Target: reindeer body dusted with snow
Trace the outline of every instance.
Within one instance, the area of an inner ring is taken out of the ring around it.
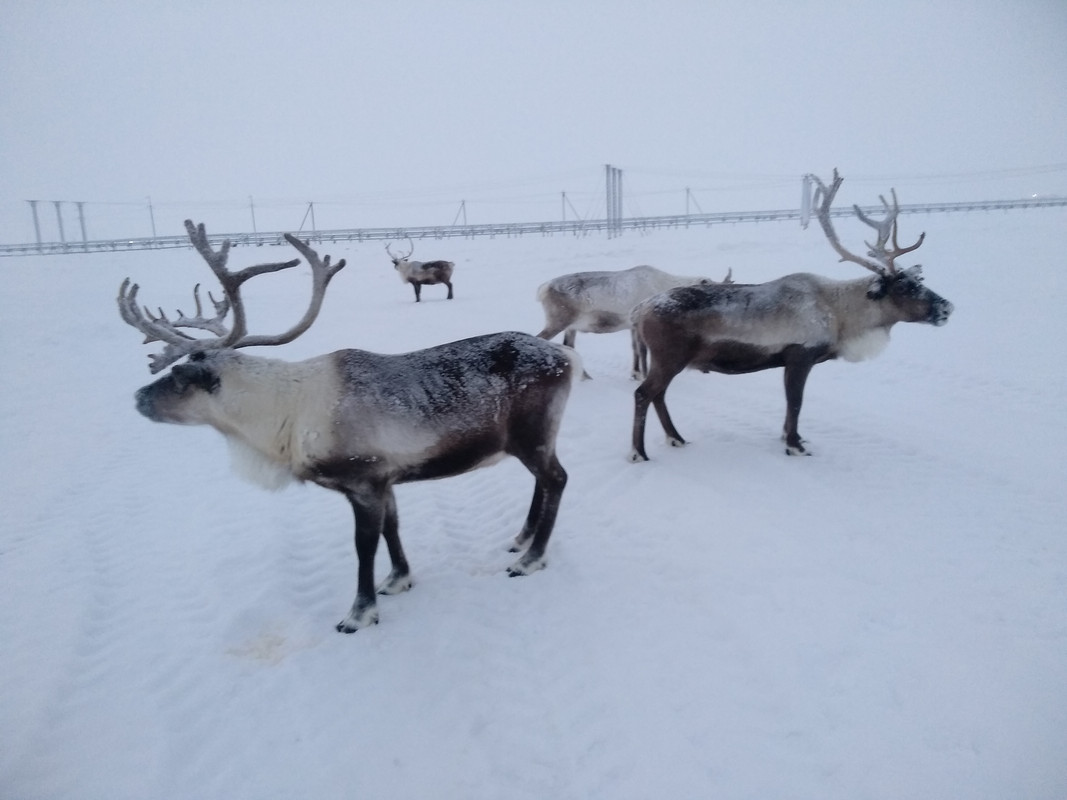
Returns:
[[[892,207],[882,198],[886,216],[875,220],[854,205],[857,216],[879,234],[866,257],[855,256],[841,245],[830,221],[830,207],[842,181],[836,170],[829,189],[815,176],[817,213],[823,231],[842,261],[851,261],[873,272],[875,276],[851,280],[834,280],[807,273],[792,274],[767,283],[685,287],[665,292],[639,304],[632,313],[636,339],[652,354],[649,374],[636,391],[630,460],[645,461],[644,432],[648,406],[652,404],[672,446],[686,443],[671,421],[665,402],[665,393],[673,378],[687,367],[706,372],[741,374],[783,367],[787,409],[783,431],[787,454],[811,454],[797,430],[806,379],[815,364],[840,357],[853,362],[874,356],[887,344],[891,327],[898,322],[920,322],[943,326],[954,308],[952,304],[923,285],[919,266],[898,270],[895,259],[921,246],[925,233],[909,248],[897,245],[898,205],[894,191]]]
[[[358,574],[357,595],[349,613],[336,627],[346,634],[379,621],[375,593],[394,594],[412,587],[412,576],[400,539],[394,484],[453,476],[513,455],[535,476],[535,488],[529,512],[511,550],[526,549],[507,572],[517,577],[541,569],[567,477],[556,455],[555,440],[578,361],[573,351],[520,332],[490,334],[405,354],[387,355],[348,349],[294,363],[237,352],[238,347],[287,343],[307,329],[317,314],[328,282],[345,263],[322,259],[307,245],[287,233],[286,239],[309,261],[313,276],[312,302],[302,321],[280,336],[247,336],[239,286],[252,276],[297,265],[300,261],[254,266],[235,273],[226,270],[230,242],[213,251],[202,226],[186,223],[190,239],[221,281],[226,298],[215,302],[216,317],[204,319],[197,288],[195,317],[180,314],[175,321],[138,308],[136,286],[124,281],[117,299],[123,319],[166,347],[150,361],[154,373],[187,356],[164,377],[136,392],[136,408],[152,421],[213,426],[226,437],[248,476],[272,489],[291,481],[308,481],[343,494],[353,507]],[[375,587],[374,558],[379,539],[384,537],[393,567],[387,578]],[[192,338],[180,328],[200,328],[217,334],[215,339]],[[231,308],[235,313],[230,331],[222,322]]]
[[[453,262],[441,260],[426,262],[409,260],[414,250],[413,242],[407,253],[401,256],[394,254],[386,243],[386,249],[402,282],[411,284],[414,290],[416,302],[421,302],[421,286],[443,284],[447,286],[448,292],[446,299],[453,300],[453,287],[451,281],[454,266]]]
[[[631,329],[631,311],[637,304],[653,295],[677,287],[691,285],[710,285],[715,282],[707,278],[672,275],[651,266],[642,265],[623,270],[581,272],[559,276],[541,285],[537,291],[537,299],[542,304],[545,315],[545,324],[538,337],[549,340],[563,331],[563,343],[569,347],[574,347],[577,332],[608,333]],[[633,378],[644,375],[645,365],[635,345],[633,355]],[[723,282],[731,282],[729,274]]]

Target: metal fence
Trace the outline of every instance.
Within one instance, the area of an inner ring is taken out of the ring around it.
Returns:
[[[714,225],[802,220],[805,214],[799,209],[777,210],[582,220],[434,226],[362,228],[298,232],[299,238],[316,243],[352,242],[412,239],[472,238],[481,236],[506,237],[570,235],[581,236],[598,234],[616,236],[625,231],[641,232],[675,228],[709,227]],[[51,255],[69,253],[99,253],[184,248],[191,246],[187,235],[173,235],[138,238],[0,245],[0,256]],[[944,213],[1061,207],[1067,206],[1067,197],[988,201],[900,205],[900,214]],[[235,246],[269,246],[285,244],[282,232],[208,234],[212,245],[228,240]],[[830,211],[833,217],[852,216],[852,208],[837,208]],[[865,213],[880,213],[884,209],[880,206],[862,207]]]

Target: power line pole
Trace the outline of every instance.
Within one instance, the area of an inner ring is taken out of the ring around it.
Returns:
[[[456,215],[451,226],[455,226],[462,215],[464,227],[468,224],[466,210],[466,201],[462,200]]]
[[[304,225],[310,215],[312,228],[312,235],[316,234],[316,226],[314,212],[314,202],[312,201],[308,203],[308,208],[306,211],[303,219],[298,230],[298,233],[302,232]]]
[[[606,224],[608,239],[621,234],[622,227],[621,223],[622,217],[622,170],[607,164],[605,168],[606,194]]]
[[[621,169],[616,169],[616,222],[617,228],[616,235],[621,237],[622,233],[623,205],[623,177]]]
[[[76,201],[75,203],[78,209],[79,220],[83,243],[83,248],[88,252],[88,240],[85,223],[84,210],[85,201]]]
[[[61,210],[61,205],[62,201],[52,201],[55,207],[57,218],[60,240],[65,250],[66,244],[65,235]]]
[[[27,202],[30,204],[31,208],[36,238],[37,248],[40,252],[42,249],[42,244],[41,233],[37,209],[38,200],[28,200]]]
[[[689,187],[686,187],[686,216],[690,216],[690,203],[691,201],[702,215],[703,211]]]
[[[809,173],[802,177],[802,190],[800,216],[800,223],[803,228],[807,229],[810,218],[812,199],[812,177]]]

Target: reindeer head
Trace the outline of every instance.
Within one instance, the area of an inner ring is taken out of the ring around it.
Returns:
[[[398,256],[392,252],[388,243],[386,243],[385,248],[392,261],[395,268],[399,268],[401,264],[407,261],[412,256],[414,249],[414,245],[410,237],[407,238],[410,245],[409,249],[406,254]]]
[[[208,297],[215,309],[215,316],[204,318],[198,284],[194,287],[195,315],[187,317],[180,309],[173,323],[160,308],[156,316],[145,306],[143,312],[137,303],[138,284],[132,284],[128,278],[122,283],[117,300],[122,319],[145,334],[145,343],[159,341],[166,344],[162,351],[150,356],[150,372],[155,373],[191,354],[253,346],[281,345],[290,342],[308,330],[319,313],[327,285],[346,262],[342,258],[336,265],[330,266],[330,256],[320,259],[317,253],[305,243],[290,234],[285,234],[285,239],[307,259],[312,271],[313,283],[310,304],[302,319],[286,332],[272,336],[248,335],[245,310],[240,293],[241,285],[251,277],[297,266],[301,260],[254,265],[232,273],[226,268],[231,244],[229,240],[224,240],[218,252],[211,247],[203,223],[196,226],[187,219],[185,225],[192,244],[205,260],[220,282],[224,293],[223,300],[216,300],[209,291]],[[213,333],[215,337],[194,337],[180,329],[199,329]],[[223,321],[232,309],[233,315],[232,325],[227,329]]]
[[[866,214],[857,204],[852,208],[859,219],[878,233],[875,243],[865,242],[868,248],[867,257],[856,256],[841,245],[830,220],[832,202],[843,180],[835,168],[829,189],[816,175],[809,176],[817,186],[814,202],[820,224],[831,245],[844,261],[856,263],[875,273],[867,291],[867,297],[873,301],[890,303],[900,321],[929,323],[938,326],[945,324],[953,310],[953,304],[924,286],[920,265],[899,270],[894,261],[902,255],[917,250],[926,238],[924,232],[915,243],[907,247],[899,246],[897,236],[897,218],[900,210],[895,191],[891,189],[892,205],[883,196],[879,196],[886,214],[883,219],[875,219]],[[886,248],[891,239],[891,248]]]

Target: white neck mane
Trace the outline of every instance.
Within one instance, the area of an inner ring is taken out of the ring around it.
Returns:
[[[232,467],[237,474],[246,480],[265,489],[276,491],[283,489],[295,480],[289,468],[268,458],[238,437],[229,435],[225,437],[229,447]]]
[[[845,339],[841,342],[839,352],[840,357],[849,362],[858,362],[876,357],[885,349],[888,344],[890,336],[888,327],[875,327],[862,332],[854,337]]]

